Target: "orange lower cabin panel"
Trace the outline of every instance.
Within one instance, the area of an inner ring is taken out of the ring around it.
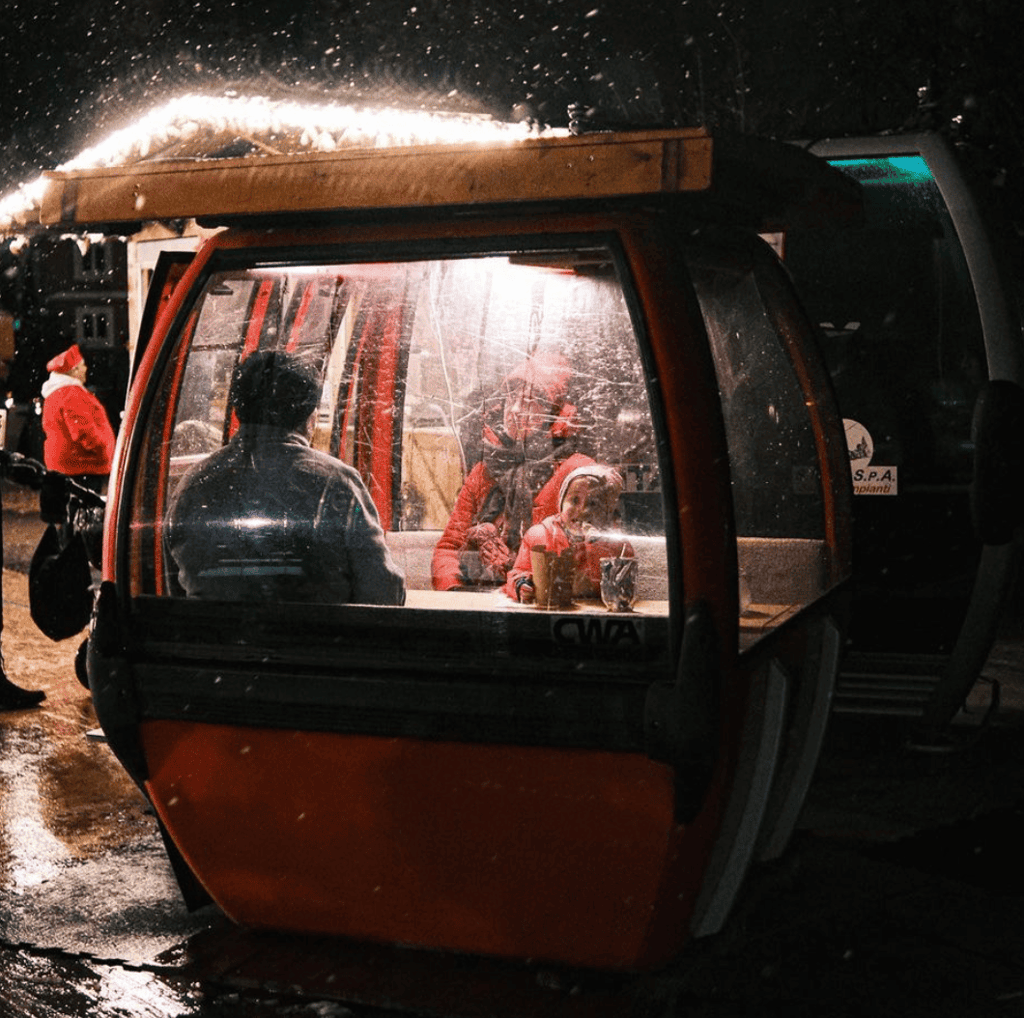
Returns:
[[[671,914],[697,890],[675,886],[670,874],[691,871],[682,858],[683,829],[673,821],[672,772],[642,756],[562,749],[463,744],[149,720],[140,729],[149,767],[148,791],[173,840],[218,905],[237,924],[599,967],[642,968],[671,956],[685,940],[685,922],[673,923],[672,943],[650,944],[650,931],[662,900]]]

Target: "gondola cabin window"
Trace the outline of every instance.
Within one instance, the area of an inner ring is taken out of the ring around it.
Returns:
[[[134,593],[238,601],[251,600],[479,611],[668,614],[669,592],[662,487],[650,401],[634,324],[610,251],[589,249],[350,264],[216,265],[179,318],[178,331],[163,366],[133,492],[131,557]],[[263,375],[281,370],[316,380],[312,401],[298,383],[264,384]],[[253,402],[277,398],[290,408],[260,418]]]
[[[845,577],[844,557],[836,555],[828,506],[830,479],[823,477],[822,465],[836,461],[837,450],[826,451],[824,431],[815,419],[821,386],[807,377],[811,365],[801,359],[792,335],[800,327],[785,303],[774,260],[731,259],[724,255],[692,252],[690,270],[715,362],[729,452],[737,541],[741,647],[748,647],[799,609],[815,602]],[[839,450],[839,473],[846,459]]]

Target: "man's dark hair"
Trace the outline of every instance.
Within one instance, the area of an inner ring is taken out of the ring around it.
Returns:
[[[284,351],[258,351],[251,354],[235,367],[230,388],[230,403],[242,424],[265,424],[292,430],[300,430],[318,406],[321,388],[318,374],[302,360]]]

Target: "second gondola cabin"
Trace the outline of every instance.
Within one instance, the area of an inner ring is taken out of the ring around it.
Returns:
[[[759,232],[856,212],[856,186],[806,153],[767,143],[727,144],[695,129],[135,167],[53,175],[42,218],[65,226],[187,217],[222,230],[202,247],[142,337],[108,502],[103,583],[90,640],[89,679],[99,718],[115,753],[152,801],[185,886],[200,886],[239,925],[621,970],[650,968],[675,956],[691,937],[721,928],[751,862],[782,851],[811,778],[825,726],[840,644],[842,587],[850,571],[850,473],[842,430],[809,325],[784,271]],[[300,361],[317,381],[303,455],[348,466],[364,488],[403,591],[378,598],[358,578],[336,584],[351,533],[338,525],[330,498],[302,517],[287,489],[291,476],[239,451],[221,488],[174,517],[183,492],[209,464],[222,464],[252,426],[233,378],[267,351]],[[519,553],[544,516],[562,512],[566,480],[597,468],[613,479],[600,526],[569,534],[578,555],[563,598],[541,598],[543,559]],[[580,562],[597,549],[635,583],[623,598],[607,598]],[[511,572],[525,564],[535,596],[523,598]],[[200,549],[183,557],[177,534]]]

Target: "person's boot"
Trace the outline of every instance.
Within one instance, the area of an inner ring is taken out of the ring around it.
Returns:
[[[0,666],[0,710],[24,709],[36,706],[46,698],[45,692],[38,690],[28,690],[16,685],[8,679]]]

